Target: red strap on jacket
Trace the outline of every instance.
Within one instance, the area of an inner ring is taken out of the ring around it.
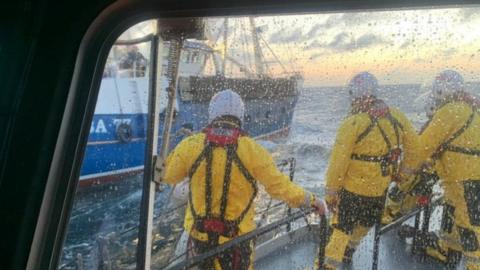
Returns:
[[[225,223],[217,219],[207,219],[203,221],[203,227],[205,231],[210,232],[214,232],[220,234],[225,234],[227,229]]]
[[[389,108],[385,103],[383,100],[377,99],[375,101],[371,103],[367,110],[367,113],[371,116],[377,119],[383,118],[387,116],[390,112]]]
[[[353,114],[360,113],[365,113],[369,114],[372,118],[379,119],[387,116],[390,112],[388,105],[382,100],[374,97],[364,97],[359,99],[358,99],[352,108],[352,112]]]
[[[427,196],[421,196],[419,197],[418,197],[417,201],[417,205],[421,206],[425,206],[429,204],[429,197]]]
[[[203,131],[206,135],[206,142],[214,145],[217,146],[236,145],[238,142],[238,138],[243,135],[243,134],[242,130],[234,128],[211,127],[206,127]]]

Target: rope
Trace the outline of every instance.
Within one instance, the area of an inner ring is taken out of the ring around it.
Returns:
[[[244,34],[243,36],[244,40],[243,44],[244,48],[244,51],[248,53],[249,56],[253,55],[253,53],[249,50],[247,36],[247,31],[245,25],[243,21],[240,21],[241,26]],[[244,59],[245,57],[247,61],[245,62],[248,62],[248,67],[250,72],[253,73],[254,73],[253,68],[253,66],[251,58],[246,56],[248,55],[244,53]]]
[[[280,60],[276,54],[274,52],[269,45],[265,40],[262,35],[259,34],[260,39],[261,39],[267,48],[272,54],[276,60],[280,65],[286,74],[288,74],[289,73],[285,66],[284,65]]]

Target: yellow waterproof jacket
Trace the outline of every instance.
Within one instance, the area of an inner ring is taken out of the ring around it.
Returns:
[[[480,150],[480,120],[479,113],[473,111],[471,106],[464,102],[454,101],[446,104],[437,110],[429,124],[419,138],[420,145],[417,164],[414,168],[418,167],[422,161],[424,161],[431,157],[440,147],[447,140],[455,133],[463,127],[474,112],[472,121],[468,128],[449,144],[452,146],[456,146],[464,148]],[[449,151],[444,151],[436,161],[436,168],[439,175],[447,186],[449,181],[480,180],[480,157],[466,154]]]
[[[290,181],[288,176],[281,173],[277,168],[270,154],[253,139],[243,135],[238,140],[237,154],[248,171],[259,183],[263,184],[267,192],[274,198],[285,201],[292,207],[300,207],[305,200],[305,190]],[[166,162],[164,181],[170,184],[175,184],[187,177],[193,164],[204,148],[205,134],[200,133],[187,138],[180,143],[169,156]],[[252,196],[254,189],[234,163],[231,173],[231,182],[228,194],[225,216],[226,220],[235,220],[247,206]],[[214,216],[219,216],[220,208],[226,161],[226,150],[218,147],[213,150],[212,169],[212,204],[211,211]],[[205,216],[206,164],[205,159],[200,165],[191,180],[191,193],[195,212],[201,216]],[[252,231],[256,227],[254,221],[255,207],[253,204],[239,225],[239,235]],[[194,221],[189,205],[186,211],[184,227],[192,237],[203,241],[207,241],[207,235],[192,229]],[[229,239],[221,237],[219,242],[224,242]]]
[[[348,191],[362,196],[375,197],[383,196],[391,180],[391,175],[383,176],[378,162],[369,162],[352,159],[352,154],[375,156],[381,156],[387,154],[389,150],[385,141],[378,127],[372,128],[368,135],[358,142],[356,141],[362,133],[368,128],[371,123],[370,116],[366,113],[359,113],[348,116],[343,122],[337,132],[336,140],[331,155],[326,177],[327,190],[332,191],[337,191],[342,188]],[[414,156],[417,146],[417,134],[409,121],[402,112],[394,108],[390,108],[390,112],[393,118],[397,120],[401,127],[399,130],[399,140],[400,145],[403,149],[403,156]],[[393,147],[397,145],[397,140],[393,126],[387,118],[382,118],[378,120],[378,124],[385,132]],[[410,163],[416,160],[410,157]]]

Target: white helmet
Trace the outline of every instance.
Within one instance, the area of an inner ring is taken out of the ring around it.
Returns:
[[[245,107],[242,98],[235,92],[229,89],[216,93],[212,98],[210,102],[208,111],[209,115],[208,121],[211,122],[218,117],[223,116],[227,116],[227,115],[236,117],[243,122],[244,115],[245,111]]]
[[[457,72],[453,70],[445,70],[440,73],[436,76],[432,85],[432,94],[433,98],[437,101],[445,99],[448,96],[457,92],[464,90],[464,80],[462,76]]]
[[[358,98],[362,97],[373,96],[377,96],[379,87],[378,82],[374,75],[368,72],[361,72],[353,77],[350,81],[347,87],[348,92],[352,101]]]

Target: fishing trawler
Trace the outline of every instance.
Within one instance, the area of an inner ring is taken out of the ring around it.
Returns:
[[[255,67],[248,67],[227,54],[227,34],[224,30],[224,51],[220,53],[205,42],[197,40],[184,41],[180,60],[178,84],[170,141],[170,147],[174,146],[183,138],[186,133],[198,131],[207,124],[207,115],[208,103],[214,94],[224,89],[231,89],[239,93],[245,101],[246,111],[244,129],[253,137],[266,140],[284,137],[288,135],[299,93],[303,85],[302,76],[296,72],[285,73],[281,76],[271,76],[267,74],[267,65],[264,60],[259,38],[256,29],[254,19],[249,19],[253,44],[253,54],[255,58]],[[101,84],[97,104],[91,126],[86,152],[81,171],[79,186],[84,187],[108,183],[143,171],[148,105],[147,94],[153,83],[161,90],[159,132],[163,130],[163,120],[165,116],[166,94],[169,79],[166,74],[168,63],[169,41],[162,42],[161,77],[153,82],[150,73],[150,63],[158,57],[148,50],[152,41],[146,36],[135,39],[117,41],[110,54]],[[235,66],[242,74],[229,74],[227,70],[230,64]],[[209,65],[213,67],[213,72],[208,73]],[[227,18],[224,25],[227,27]]]

